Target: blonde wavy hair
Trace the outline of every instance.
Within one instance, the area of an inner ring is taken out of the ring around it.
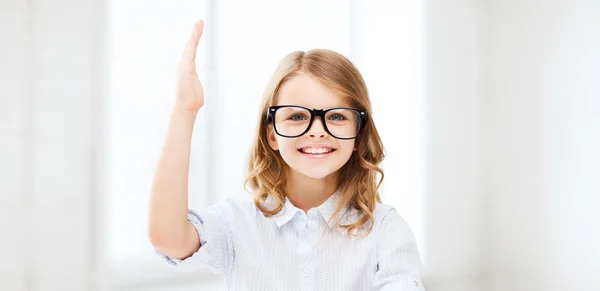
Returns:
[[[339,169],[340,195],[339,203],[331,219],[335,218],[347,205],[357,210],[360,219],[351,224],[340,226],[348,230],[348,236],[353,230],[358,229],[370,221],[370,225],[364,234],[371,233],[374,223],[373,211],[377,202],[381,202],[378,190],[383,180],[384,174],[379,166],[385,155],[382,143],[371,116],[372,111],[368,92],[364,81],[359,71],[349,60],[340,54],[330,50],[322,49],[316,49],[305,52],[296,51],[289,54],[282,59],[271,78],[264,92],[262,105],[258,121],[257,133],[250,152],[248,166],[248,175],[243,186],[247,189],[248,183],[251,187],[255,204],[266,216],[271,216],[277,213],[282,209],[286,199],[285,189],[288,166],[278,152],[271,149],[268,143],[267,130],[269,123],[267,119],[267,111],[269,106],[277,105],[279,90],[284,83],[301,73],[305,73],[342,96],[349,99],[352,106],[367,111],[365,124],[355,142],[357,150],[353,152],[346,164]],[[265,209],[264,203],[269,196],[275,203],[276,207],[272,209]],[[381,175],[378,181],[377,174]]]

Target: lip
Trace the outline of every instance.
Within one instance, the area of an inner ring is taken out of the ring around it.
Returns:
[[[337,149],[331,146],[324,144],[310,144],[297,148],[298,152],[302,155],[310,159],[322,159],[326,158],[334,153]],[[319,148],[326,148],[332,150],[328,153],[322,154],[308,154],[301,151],[302,148],[308,148],[306,147]]]
[[[324,154],[308,154],[303,152],[299,149],[298,148],[298,152],[305,157],[306,157],[310,159],[322,159],[326,158],[331,155],[335,152],[335,149],[334,149],[328,153]]]
[[[335,150],[336,148],[326,144],[307,144],[297,148],[299,150],[303,148],[311,147],[314,148],[326,148],[330,149]]]

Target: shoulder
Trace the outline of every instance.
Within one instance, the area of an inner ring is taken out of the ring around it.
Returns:
[[[373,223],[373,228],[372,232],[373,234],[387,231],[385,229],[391,220],[396,224],[400,224],[405,223],[404,219],[400,216],[394,207],[390,205],[377,202],[373,214],[373,220],[366,223],[360,227],[357,231],[364,231],[371,227],[371,223]],[[356,209],[351,209],[344,214],[345,222],[353,223],[359,220],[365,214],[360,212]]]
[[[374,216],[377,217],[383,218],[388,212],[395,209],[393,206],[386,204],[377,202],[375,208],[374,212]]]
[[[395,208],[394,207],[390,205],[377,202],[373,214],[375,222],[376,226],[377,225],[381,224],[388,214],[388,213],[393,212],[391,211],[396,212]]]
[[[390,231],[390,230],[406,232],[405,231],[411,232],[410,228],[406,221],[402,216],[393,206],[386,204],[381,203],[377,203],[374,213],[374,217],[376,228],[380,231]]]

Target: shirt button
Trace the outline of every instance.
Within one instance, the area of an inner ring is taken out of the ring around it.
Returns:
[[[310,272],[307,270],[306,270],[302,272],[303,277],[307,278],[308,277],[310,276]]]

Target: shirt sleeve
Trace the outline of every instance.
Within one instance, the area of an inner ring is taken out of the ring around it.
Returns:
[[[209,207],[200,212],[189,210],[188,215],[188,219],[195,227],[199,236],[201,245],[198,251],[187,258],[182,260],[169,257],[157,250],[156,251],[168,264],[183,271],[196,271],[206,269],[214,273],[221,274],[226,274],[233,268],[234,254],[231,232],[231,222],[225,220],[218,210],[217,204]]]
[[[390,209],[382,220],[380,228],[378,229],[377,252],[377,260],[378,264],[374,282],[374,289],[380,291],[425,291],[422,281],[422,276],[423,268],[415,238],[409,226],[396,210]]]

